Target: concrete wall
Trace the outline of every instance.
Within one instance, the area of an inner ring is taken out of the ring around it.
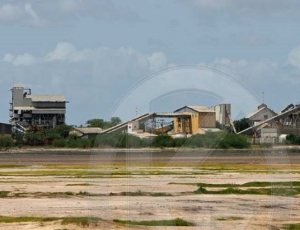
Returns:
[[[218,105],[212,107],[212,108],[215,112],[216,117],[216,121],[217,121],[222,125],[230,125],[230,121],[229,116],[231,116],[231,104],[220,104]]]
[[[216,120],[215,113],[211,112],[200,112],[198,116],[199,120],[199,126],[197,127],[202,128],[215,128],[216,126]]]
[[[261,137],[264,138],[277,138],[278,136],[278,132],[276,128],[262,128],[260,132],[261,132]]]
[[[11,134],[12,132],[12,125],[8,124],[0,123],[0,134]]]

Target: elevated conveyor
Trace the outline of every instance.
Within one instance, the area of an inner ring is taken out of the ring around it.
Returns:
[[[180,117],[184,117],[188,118],[192,116],[190,114],[178,113],[158,113],[154,112],[156,113],[146,113],[137,117],[126,122],[121,123],[115,126],[102,131],[101,134],[112,133],[112,132],[121,131],[127,130],[128,124],[129,123],[136,121],[141,122],[143,122],[147,120],[157,118],[155,117],[167,118]]]
[[[266,123],[271,123],[277,121],[279,121],[281,119],[296,113],[300,112],[300,106],[296,106],[296,107],[290,109],[282,113],[277,115],[262,122],[258,124],[252,126],[246,129],[241,131],[238,133],[236,134],[242,134],[246,133],[246,132],[257,128],[261,126]]]

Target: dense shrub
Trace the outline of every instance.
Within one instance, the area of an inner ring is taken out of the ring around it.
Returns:
[[[9,149],[9,148],[13,146],[13,141],[11,137],[9,137],[1,136],[0,139],[0,150],[5,150],[5,151]]]
[[[91,147],[91,141],[88,139],[80,138],[76,140],[77,146],[79,148],[87,148]]]
[[[232,147],[235,148],[240,148],[238,149],[246,148],[250,146],[250,143],[248,143],[247,138],[245,136],[234,134],[229,134],[231,133],[227,134],[223,138],[218,145],[220,148],[224,148],[224,149]]]
[[[204,134],[198,134],[194,135],[189,138],[188,139],[185,145],[187,147],[192,147],[192,148],[196,147],[200,147],[213,148],[217,147],[220,141],[225,134],[225,132],[208,132]]]
[[[175,138],[173,141],[174,143],[174,147],[179,147],[184,146],[188,139],[189,138],[183,138],[185,137],[181,138]]]
[[[48,130],[50,131],[48,132],[59,134],[61,138],[67,138],[69,135],[70,130],[71,132],[72,127],[67,125],[60,125],[56,127],[56,128]]]
[[[55,139],[53,142],[53,146],[58,147],[65,147],[66,145],[66,140],[61,138],[62,139]]]
[[[14,141],[14,145],[19,147],[20,148],[23,146],[24,142],[24,134],[22,133],[14,133],[12,134],[12,138]]]
[[[44,145],[44,133],[42,132],[26,132],[24,136],[25,142],[25,144],[37,146],[35,145]]]
[[[149,146],[149,140],[145,139],[142,139],[136,136],[129,134],[123,133],[117,132],[119,133],[105,134],[99,135],[96,139],[92,140],[92,146],[103,147],[123,148],[138,148],[145,147]]]
[[[286,136],[286,139],[287,143],[291,144],[300,145],[300,137],[296,135],[292,134],[290,134]]]
[[[153,147],[174,147],[175,145],[174,139],[170,136],[165,134],[161,134],[157,136],[156,136],[153,141],[152,144]]]

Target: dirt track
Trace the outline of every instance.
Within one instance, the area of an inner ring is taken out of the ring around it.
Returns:
[[[110,151],[91,149],[93,150],[55,150],[35,149],[33,150],[12,151],[6,152],[0,152],[0,160],[1,164],[35,165],[36,164],[87,164],[110,163],[141,162],[149,161],[153,163],[171,163],[175,162],[190,163],[199,163],[203,162],[208,163],[232,163],[245,164],[249,163],[254,164],[300,164],[300,150],[291,152],[290,150],[284,149],[267,149],[262,151],[252,150],[208,150],[190,151],[186,150],[172,151],[154,151],[150,152],[146,150],[141,151],[137,150],[133,151],[127,150],[122,150]]]

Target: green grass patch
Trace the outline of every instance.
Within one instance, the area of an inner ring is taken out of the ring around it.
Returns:
[[[93,186],[93,184],[86,183],[83,183],[79,184],[66,184],[66,186]]]
[[[101,218],[93,217],[66,217],[65,219],[64,217],[61,223],[63,225],[74,224],[83,227],[97,226],[98,222],[102,220]]]
[[[151,193],[151,196],[155,197],[170,196],[174,196],[172,194],[163,192],[154,192],[156,193]]]
[[[218,218],[215,220],[222,221],[229,221],[240,220],[245,219],[243,217],[231,216],[227,217],[224,217]]]
[[[8,191],[0,191],[0,198],[4,198],[7,197],[10,192]]]
[[[300,230],[300,223],[298,224],[292,224],[284,225],[283,229],[288,230]]]
[[[242,184],[243,187],[263,187],[280,186],[289,186],[296,187],[300,186],[300,182],[298,181],[288,181],[286,182],[250,182]]]
[[[84,191],[81,191],[79,192],[75,195],[84,196],[95,196],[95,194],[92,194],[88,192]]]
[[[12,217],[0,216],[0,223],[11,223],[28,222],[46,222],[55,221],[60,219],[62,218],[49,217],[45,218],[37,217]]]
[[[169,220],[160,220],[142,221],[136,221],[124,220],[114,219],[113,221],[117,223],[129,225],[135,225],[152,226],[194,226],[194,224],[192,223],[179,218],[175,218],[177,219]]]
[[[130,192],[121,192],[120,195],[125,196],[145,196],[146,194],[140,190],[136,190],[138,191]]]
[[[0,169],[5,168],[24,168],[28,166],[20,165],[0,165]]]
[[[255,182],[250,182],[242,184],[232,184],[228,183],[220,184],[200,183],[178,183],[172,182],[168,184],[172,184],[189,185],[196,185],[199,187],[204,187],[217,188],[228,187],[226,188],[233,187],[261,187],[275,187],[281,186],[290,187],[297,188],[295,187],[300,187],[300,183],[299,181],[295,181],[277,182],[259,182],[253,181]]]
[[[237,187],[230,187],[225,189],[219,190],[208,190],[201,186],[195,191],[193,192],[196,194],[240,194],[259,195],[272,195],[291,196],[299,194],[300,194],[300,190],[299,188],[289,189],[281,187],[267,188],[255,188],[242,190]]]
[[[48,222],[57,221],[61,220],[61,224],[66,225],[70,224],[74,224],[82,227],[97,226],[97,223],[101,220],[100,218],[92,217],[60,217],[62,218],[56,217],[48,217],[44,218],[40,217],[14,217],[0,216],[0,223],[12,223],[31,222]]]

